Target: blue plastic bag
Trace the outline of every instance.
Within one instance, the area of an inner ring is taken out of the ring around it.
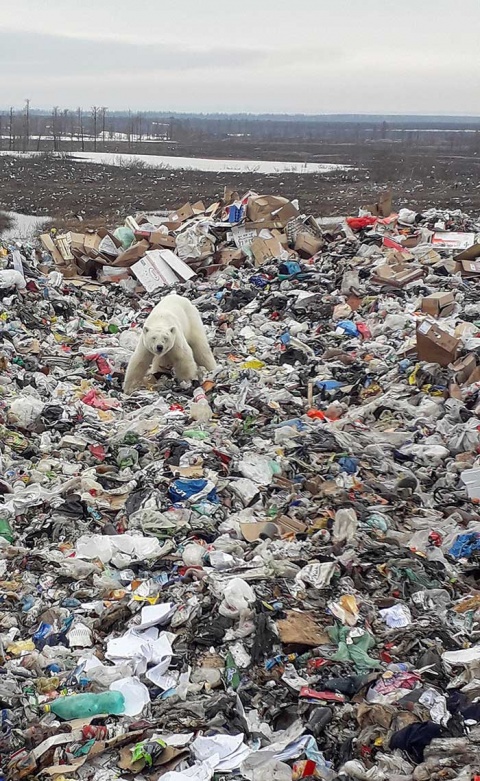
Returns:
[[[168,490],[168,495],[172,502],[181,502],[192,499],[203,492],[208,485],[209,481],[205,479],[176,479],[171,485]],[[205,497],[201,497],[213,502],[219,501],[214,486]]]
[[[355,323],[349,320],[342,320],[337,323],[337,328],[342,328],[347,335],[352,336],[358,336],[359,332]]]

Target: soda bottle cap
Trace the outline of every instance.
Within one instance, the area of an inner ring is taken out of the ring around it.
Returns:
[[[51,705],[49,704],[44,704],[43,707],[44,712],[47,713],[51,712]]]

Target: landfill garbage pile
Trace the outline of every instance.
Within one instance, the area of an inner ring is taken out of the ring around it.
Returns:
[[[165,262],[174,273],[186,266],[191,274],[159,282],[159,274],[102,278],[100,261],[92,274],[70,273],[59,246],[78,260],[90,235],[96,245],[107,237],[85,232],[83,239],[46,234],[40,247],[11,245],[0,252],[1,375],[0,576],[0,766],[5,779],[204,781],[234,777],[255,781],[314,779],[393,780],[472,779],[480,766],[480,419],[479,222],[458,211],[415,213],[406,208],[393,213],[387,196],[354,217],[313,218],[271,196],[244,199],[229,197],[216,209],[187,217],[197,227],[159,231],[173,240]],[[124,373],[151,308],[172,288],[195,303],[205,324],[218,367],[196,387],[180,385],[173,376],[147,377],[145,386],[128,397],[121,391]],[[129,218],[115,240],[134,241],[139,219]]]

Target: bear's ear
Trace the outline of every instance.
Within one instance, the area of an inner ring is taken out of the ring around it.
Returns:
[[[149,329],[148,327],[144,327],[144,329],[143,329],[145,333],[148,333]]]
[[[175,330],[175,326],[171,326],[170,329],[169,328],[171,334],[174,334]]]

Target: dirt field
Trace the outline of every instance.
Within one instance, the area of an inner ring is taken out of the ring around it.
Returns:
[[[287,160],[341,163],[356,166],[356,171],[302,175],[286,173],[267,175],[175,171],[163,168],[105,166],[42,155],[34,158],[0,157],[0,209],[36,215],[50,215],[55,223],[76,222],[76,215],[81,215],[87,223],[93,219],[115,224],[127,214],[140,211],[173,208],[188,200],[213,201],[221,197],[225,184],[232,185],[241,193],[250,190],[281,194],[290,198],[299,197],[303,210],[322,216],[343,213],[356,213],[358,207],[372,201],[379,189],[392,188],[395,206],[408,206],[421,210],[430,206],[459,208],[470,213],[480,212],[480,156],[473,154],[450,154],[431,147],[406,151],[401,145],[381,144],[265,143],[228,141],[224,142],[172,146],[148,147],[151,153],[204,157]]]

